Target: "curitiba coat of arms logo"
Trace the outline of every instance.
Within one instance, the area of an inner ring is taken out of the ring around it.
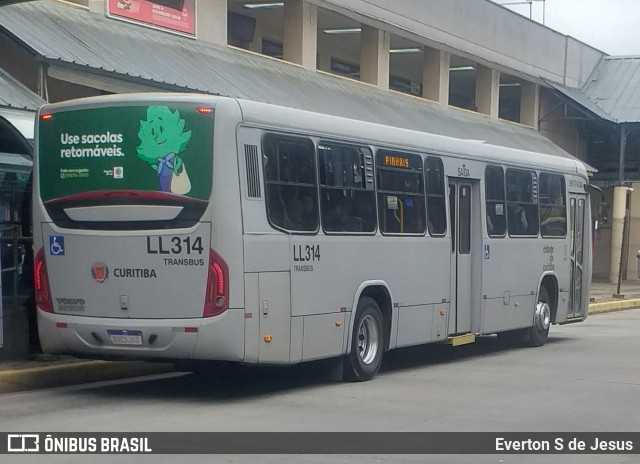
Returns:
[[[91,273],[94,280],[98,283],[103,283],[107,281],[109,276],[109,268],[105,263],[101,262],[97,262],[92,265],[91,269]]]

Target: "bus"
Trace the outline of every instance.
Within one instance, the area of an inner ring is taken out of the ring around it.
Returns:
[[[375,377],[386,350],[441,341],[460,346],[488,333],[540,347],[547,339],[550,325],[582,321],[586,318],[591,268],[590,208],[586,167],[575,159],[529,152],[250,101],[207,95],[149,93],[93,97],[43,106],[38,115],[34,183],[34,264],[39,335],[44,352],[108,359],[205,360],[257,364],[292,364],[326,358],[342,359],[346,377],[359,381]]]

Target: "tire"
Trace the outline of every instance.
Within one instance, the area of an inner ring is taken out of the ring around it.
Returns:
[[[528,330],[530,329],[517,329],[499,333],[497,335],[498,344],[503,347],[522,347],[526,339],[527,342],[529,335]]]
[[[546,343],[551,323],[551,301],[546,287],[542,286],[539,291],[538,302],[536,305],[536,314],[534,314],[534,324],[529,330],[529,346],[534,347],[538,347],[542,346]],[[542,315],[538,315],[539,311]]]
[[[356,312],[353,329],[350,353],[346,357],[344,367],[345,378],[354,381],[365,381],[373,379],[379,370],[381,365],[384,347],[383,321],[380,309],[376,301],[368,297],[360,298]]]

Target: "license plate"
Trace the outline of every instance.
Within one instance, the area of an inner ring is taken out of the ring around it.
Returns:
[[[142,331],[112,330],[107,330],[108,336],[111,343],[117,345],[142,345]]]

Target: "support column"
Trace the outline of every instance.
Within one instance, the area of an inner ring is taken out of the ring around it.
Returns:
[[[227,45],[227,0],[208,0],[204,2],[201,1],[197,3],[196,14],[196,26],[197,40],[212,43],[219,45]]]
[[[476,88],[475,103],[479,113],[487,115],[491,117],[497,119],[499,106],[499,90],[500,74],[497,70],[485,67],[481,65],[477,65],[476,70]]]
[[[622,257],[622,253],[624,222],[626,211],[627,188],[622,186],[614,187],[611,229],[611,254],[610,261],[609,282],[616,285],[618,281],[618,276],[620,269],[620,264]]]
[[[360,80],[386,90],[389,86],[389,65],[390,33],[362,24],[361,29]]]
[[[449,80],[450,54],[440,50],[424,47],[423,74],[423,97],[436,102],[444,106],[448,106],[449,96]]]
[[[536,130],[539,130],[540,94],[540,88],[538,84],[526,82],[522,84],[521,89],[520,121],[519,123],[532,127]]]
[[[88,4],[89,10],[92,13],[105,14],[106,12],[106,0],[88,0]]]
[[[635,182],[630,186],[634,189],[630,196],[629,213],[627,228],[628,236],[627,265],[627,280],[640,280],[638,273],[638,267],[639,261],[636,254],[640,249],[640,183]]]
[[[283,60],[298,64],[307,69],[315,70],[317,58],[317,8],[316,6],[301,0],[286,0],[284,5],[283,32]]]
[[[620,125],[620,139],[619,162],[619,177],[618,182],[622,185],[624,180],[625,172],[626,141],[627,137],[626,127],[624,123]]]
[[[44,62],[40,62],[38,66],[37,92],[38,96],[47,102],[49,101],[48,92],[47,79],[48,75],[47,70],[48,65]]]

